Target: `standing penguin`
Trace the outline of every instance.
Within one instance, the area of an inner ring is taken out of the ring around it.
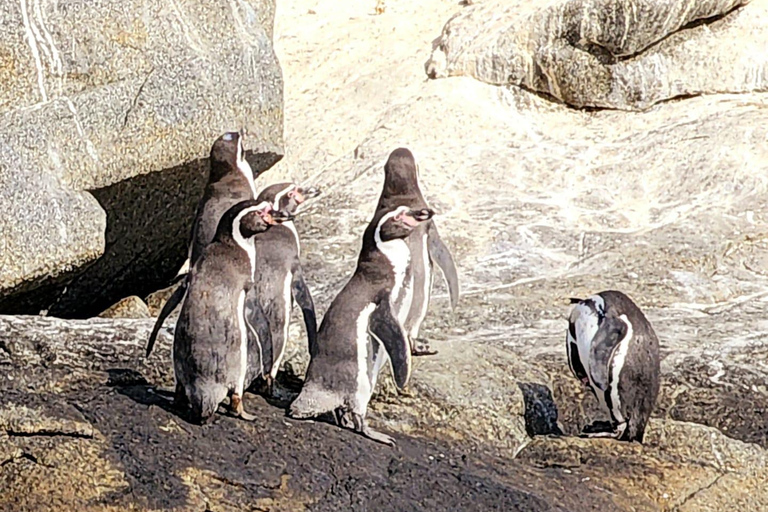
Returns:
[[[289,409],[290,416],[301,419],[333,412],[339,425],[349,428],[373,440],[394,446],[394,439],[370,428],[365,419],[365,414],[381,368],[388,356],[396,385],[401,389],[407,384],[411,370],[411,354],[409,342],[402,326],[396,315],[393,301],[403,288],[406,271],[410,258],[409,246],[405,239],[420,225],[432,218],[433,212],[428,209],[413,210],[408,206],[399,206],[377,212],[365,232],[356,271],[331,304],[322,321],[316,346],[311,349],[311,358],[301,392]]]
[[[270,337],[268,322],[256,297],[250,293],[257,255],[253,238],[268,230],[270,226],[285,219],[266,202],[248,200],[239,203],[228,210],[221,219],[213,241],[205,247],[187,276],[187,289],[174,336],[173,355],[176,384],[175,401],[178,407],[190,406],[195,421],[208,422],[226,396],[230,396],[230,410],[236,415],[249,420],[254,418],[244,411],[242,404],[243,392],[253,379],[265,372],[265,363],[271,362]]]
[[[304,279],[300,258],[300,240],[293,221],[289,220],[272,228],[256,238],[256,249],[259,256],[254,277],[254,291],[269,321],[271,333],[273,359],[270,364],[271,371],[264,376],[270,391],[284,355],[294,298],[302,311],[310,349],[316,343],[317,329],[315,310],[310,291]],[[290,183],[278,183],[270,186],[261,191],[257,200],[272,203],[275,209],[290,215],[295,214],[306,199],[317,196],[320,190],[314,188],[305,189]]]
[[[611,423],[608,431],[595,429],[598,422],[583,429],[587,435],[595,437],[613,437],[621,440],[642,442],[646,425],[653,409],[660,387],[660,368],[659,341],[651,325],[642,312],[628,296],[618,291],[605,291],[584,299],[570,299],[575,306],[570,315],[566,343],[569,366],[574,376],[578,379],[594,394],[602,408],[610,415]]]
[[[210,154],[210,169],[208,182],[202,197],[198,203],[196,214],[192,229],[187,259],[175,279],[181,283],[164,305],[157,319],[147,343],[146,358],[150,355],[163,322],[169,316],[182,300],[187,288],[186,275],[187,270],[192,267],[201,254],[204,247],[213,240],[220,219],[229,208],[243,200],[255,199],[256,194],[253,171],[244,156],[243,136],[236,132],[227,132],[219,137],[213,144]]]
[[[428,355],[435,354],[424,341],[418,339],[420,327],[427,313],[433,280],[433,264],[436,263],[441,269],[449,290],[451,307],[455,308],[459,298],[459,285],[456,267],[450,252],[441,239],[433,220],[420,225],[408,236],[407,241],[411,256],[411,263],[405,277],[405,284],[399,296],[394,299],[398,317],[404,325],[410,344],[413,355]],[[390,209],[397,205],[405,205],[413,209],[423,209],[429,207],[420,190],[418,182],[418,169],[413,155],[407,148],[398,148],[391,153],[385,165],[385,180],[376,210]],[[423,347],[417,347],[417,340],[422,342]]]

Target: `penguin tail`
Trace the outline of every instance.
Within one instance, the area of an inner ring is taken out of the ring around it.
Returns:
[[[305,385],[298,397],[292,402],[288,409],[288,416],[295,419],[304,419],[316,417],[328,412],[334,411],[338,407],[342,406],[342,402],[335,393],[312,386]]]
[[[573,297],[569,298],[570,304],[574,304],[582,302],[583,299],[578,298],[574,298]]]
[[[190,401],[190,405],[193,419],[200,424],[206,424],[210,422],[217,410],[219,405],[227,395],[229,389],[222,384],[215,383],[202,386],[196,386],[191,394]]]

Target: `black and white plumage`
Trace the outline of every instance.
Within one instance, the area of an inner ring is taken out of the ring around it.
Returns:
[[[273,227],[256,238],[255,245],[259,256],[254,275],[254,291],[260,302],[269,321],[272,338],[272,359],[265,377],[267,384],[271,388],[285,353],[292,307],[295,299],[301,309],[310,348],[316,343],[317,324],[313,300],[308,286],[305,281],[300,258],[301,246],[299,236],[293,221],[289,220]],[[257,201],[269,201],[275,209],[290,215],[295,215],[307,199],[319,195],[319,190],[315,188],[303,188],[291,183],[278,183],[267,187],[258,194]]]
[[[271,344],[269,326],[258,299],[251,291],[257,256],[253,239],[283,219],[282,214],[272,211],[270,203],[247,200],[232,207],[222,217],[213,241],[205,247],[187,276],[187,289],[176,328],[173,347],[174,372],[176,379],[176,404],[180,407],[190,406],[194,421],[205,422],[212,417],[221,402],[229,395],[231,412],[245,419],[254,419],[242,407],[243,392],[255,378],[263,374],[265,361],[271,361]]]
[[[244,200],[255,199],[256,192],[253,172],[245,157],[242,134],[235,132],[226,132],[213,143],[210,154],[210,169],[208,183],[198,204],[192,227],[187,260],[179,271],[173,282],[181,282],[174,292],[164,305],[157,319],[147,344],[146,357],[151,354],[157,335],[165,320],[181,302],[187,289],[187,273],[201,255],[203,250],[213,239],[222,216],[229,208]]]
[[[376,384],[378,375],[385,362],[389,359],[396,385],[402,389],[409,380],[411,369],[411,353],[409,341],[402,322],[398,318],[394,300],[404,285],[406,269],[410,261],[409,246],[405,239],[419,225],[431,219],[433,212],[428,209],[413,210],[407,205],[378,211],[366,229],[356,271],[333,301],[325,315],[319,330],[317,343],[311,350],[311,358],[302,391],[290,407],[289,414],[295,418],[310,418],[334,411],[338,425],[350,428],[376,441],[393,445],[393,439],[370,428],[365,419],[368,404]]]
[[[659,342],[652,326],[642,312],[628,296],[618,291],[605,291],[584,299],[570,299],[574,306],[570,315],[566,341],[568,361],[571,372],[594,394],[603,410],[610,415],[611,424],[608,432],[596,432],[590,426],[584,429],[592,436],[610,436],[621,440],[642,442],[646,426],[654,406],[660,388],[660,367]]]
[[[423,349],[417,346],[421,324],[426,316],[429,304],[434,276],[434,264],[440,267],[448,288],[451,307],[455,308],[459,298],[459,284],[457,270],[450,251],[441,239],[433,220],[418,225],[406,239],[411,256],[411,263],[406,272],[404,284],[400,293],[395,299],[397,313],[403,324],[410,342],[413,355],[428,355],[436,353],[422,339]],[[404,205],[414,209],[430,208],[420,190],[418,176],[418,166],[412,152],[405,148],[397,148],[390,154],[384,167],[385,173],[384,185],[376,208],[377,212],[383,209],[387,210],[399,205]]]

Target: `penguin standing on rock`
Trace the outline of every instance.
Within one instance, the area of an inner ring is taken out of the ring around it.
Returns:
[[[302,390],[289,409],[289,415],[298,419],[314,417],[333,411],[339,425],[353,430],[373,440],[394,446],[394,439],[370,428],[365,419],[365,414],[381,368],[388,356],[396,385],[401,389],[407,384],[411,370],[411,354],[410,345],[402,324],[397,317],[394,301],[405,285],[405,279],[411,256],[407,239],[415,229],[432,218],[433,212],[427,208],[415,210],[407,206],[397,206],[390,209],[379,210],[365,231],[356,271],[342,290],[333,301],[323,319],[315,346],[311,348],[311,357]]]
[[[264,376],[271,393],[273,384],[285,352],[292,307],[295,299],[302,311],[310,349],[316,343],[317,325],[314,305],[309,288],[304,280],[300,257],[300,240],[293,221],[289,220],[275,226],[254,239],[256,250],[259,255],[254,276],[254,291],[269,321],[271,333],[273,359],[270,363],[271,370]],[[319,195],[319,190],[315,188],[303,188],[291,183],[280,183],[269,186],[260,192],[257,201],[266,201],[273,204],[274,208],[289,215],[296,214],[307,199]]]
[[[602,409],[610,415],[611,423],[607,426],[598,426],[601,421],[585,427],[584,434],[590,437],[612,437],[625,441],[637,441],[642,443],[645,429],[655,403],[660,388],[660,368],[659,341],[651,325],[642,312],[628,296],[618,291],[604,291],[584,299],[571,299],[571,303],[575,305],[570,315],[566,343],[569,366],[574,376],[595,395]]]
[[[418,338],[420,327],[427,313],[433,279],[433,267],[435,262],[440,267],[449,289],[451,307],[455,308],[459,298],[459,285],[456,267],[450,252],[441,239],[434,221],[420,223],[406,239],[412,260],[404,279],[404,285],[399,295],[393,298],[398,316],[405,328],[413,355],[431,355],[436,353],[422,340]],[[405,148],[398,148],[391,153],[385,165],[385,180],[376,211],[391,209],[398,205],[405,205],[413,209],[423,209],[429,207],[420,190],[418,182],[418,168],[412,152]]]
[[[256,195],[253,172],[244,155],[243,140],[242,134],[235,132],[227,132],[219,137],[213,144],[210,154],[210,169],[208,182],[198,205],[192,231],[187,260],[174,280],[182,282],[164,305],[157,319],[147,344],[146,357],[151,354],[157,335],[165,320],[181,302],[187,289],[186,277],[188,269],[192,267],[199,257],[205,246],[213,240],[221,217],[229,208],[244,200],[255,199]]]
[[[271,359],[270,334],[268,322],[255,295],[250,293],[257,256],[253,238],[266,231],[273,225],[289,218],[271,208],[270,203],[248,200],[233,206],[222,217],[213,241],[205,247],[186,278],[187,288],[174,336],[173,357],[176,386],[175,404],[182,409],[190,406],[194,420],[204,423],[210,420],[225,397],[230,396],[230,409],[233,414],[247,420],[255,419],[243,409],[242,401],[243,393],[253,379],[263,374]]]

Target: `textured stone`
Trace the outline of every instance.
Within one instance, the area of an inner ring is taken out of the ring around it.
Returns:
[[[550,95],[572,106],[643,109],[671,98],[713,93],[759,91],[768,89],[768,3],[763,0],[674,0],[562,0],[554,2],[505,2],[491,0],[467,9],[447,22],[425,69],[430,77],[470,76],[495,85],[517,85]]]
[[[543,423],[550,429],[558,408],[562,414],[557,428],[571,434],[578,431],[591,404],[576,381],[567,374],[561,343],[536,343],[537,332],[562,330],[553,322],[530,326],[511,351],[465,338],[442,340],[438,356],[418,359],[407,395],[389,392],[385,384],[371,403],[371,423],[394,433],[402,449],[392,450],[323,423],[285,421],[282,402],[247,394],[248,407],[259,416],[253,424],[221,415],[209,428],[188,424],[175,414],[168,401],[172,387],[171,336],[161,330],[156,351],[150,359],[140,357],[153,320],[114,319],[66,320],[53,318],[0,316],[0,364],[4,368],[0,406],[0,433],[9,436],[1,453],[0,481],[8,483],[0,504],[21,503],[30,511],[49,510],[50,503],[40,499],[62,474],[70,473],[75,488],[90,482],[99,484],[77,492],[52,489],[59,507],[72,507],[98,496],[102,506],[193,510],[204,501],[211,507],[237,507],[250,500],[288,510],[314,503],[322,510],[345,501],[337,486],[339,479],[356,489],[358,480],[341,468],[354,468],[376,481],[376,488],[398,488],[385,502],[367,492],[359,495],[360,504],[384,510],[430,509],[430,496],[439,491],[453,497],[464,493],[463,482],[483,481],[474,505],[506,503],[514,510],[675,510],[718,510],[737,503],[746,511],[759,511],[768,501],[763,483],[768,476],[767,437],[754,431],[763,425],[738,414],[742,404],[734,399],[721,408],[700,410],[711,424],[730,418],[753,432],[730,430],[738,437],[750,437],[758,443],[741,442],[709,426],[672,419],[665,414],[681,394],[664,393],[643,444],[526,434]],[[734,376],[750,373],[765,344],[735,354],[723,349],[718,355]],[[701,370],[692,358],[663,368],[665,386],[669,392],[673,380],[695,380]],[[714,401],[720,400],[724,390],[700,384],[688,386]],[[298,389],[282,373],[278,379],[293,396]],[[294,352],[288,363],[300,367],[305,363]],[[715,342],[705,342],[704,350],[718,350]],[[281,490],[263,495],[258,489]]]
[[[144,296],[173,274],[183,260],[191,216],[205,180],[210,145],[223,131],[247,129],[248,158],[257,173],[270,167],[282,156],[282,77],[271,43],[273,0],[157,2],[147,0],[50,2],[39,0],[2,3],[0,10],[0,198],[6,207],[0,213],[3,249],[0,253],[0,311],[48,312],[64,316],[94,314],[132,292]]]
[[[99,316],[103,318],[150,318],[151,314],[147,304],[140,298],[136,296],[131,296],[123,299],[100,314]]]

